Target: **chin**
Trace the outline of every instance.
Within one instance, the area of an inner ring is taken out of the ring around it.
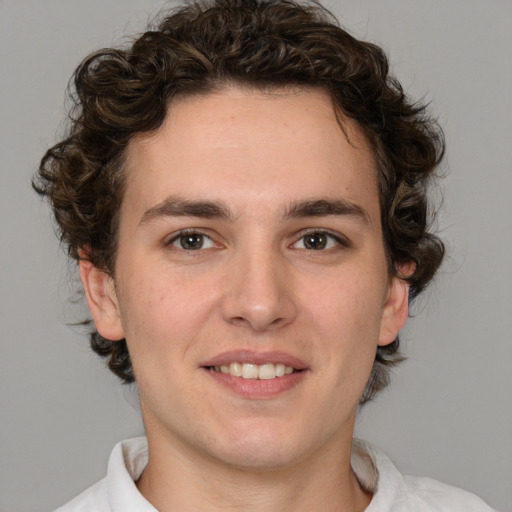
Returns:
[[[291,466],[297,459],[297,454],[292,451],[284,450],[280,447],[276,446],[266,446],[264,450],[258,453],[251,449],[243,450],[239,450],[234,454],[232,450],[228,453],[224,453],[217,457],[219,461],[238,470],[253,472],[259,472],[276,471]]]
[[[216,443],[214,457],[235,468],[248,471],[266,471],[277,470],[289,466],[302,457],[307,449],[304,443],[300,441],[299,437],[291,436],[289,431],[268,427],[256,428],[252,428],[230,433],[230,437],[221,445]]]

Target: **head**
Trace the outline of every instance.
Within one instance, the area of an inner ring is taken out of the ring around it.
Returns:
[[[396,79],[389,75],[388,62],[382,50],[373,44],[357,40],[342,29],[327,11],[316,4],[304,5],[289,1],[215,0],[187,5],[166,15],[154,30],[147,31],[126,48],[101,50],[87,57],[74,74],[74,107],[68,136],[48,151],[42,160],[34,185],[37,191],[51,200],[62,241],[66,243],[71,259],[88,261],[115,279],[118,257],[119,221],[127,184],[126,158],[129,145],[136,138],[157,132],[163,125],[171,108],[183,100],[204,97],[226,89],[236,88],[270,94],[274,91],[314,90],[323,92],[329,99],[341,128],[350,143],[358,144],[349,127],[355,126],[369,150],[375,166],[384,252],[389,276],[400,278],[407,283],[411,300],[424,290],[434,275],[443,258],[443,244],[429,229],[427,187],[443,155],[442,133],[425,112],[425,106],[409,100]],[[90,335],[92,348],[107,359],[110,369],[125,382],[133,382],[134,374],[126,342],[122,339],[105,339],[94,328]],[[393,342],[377,348],[370,378],[359,402],[364,403],[387,384],[389,369],[402,359],[397,336]]]

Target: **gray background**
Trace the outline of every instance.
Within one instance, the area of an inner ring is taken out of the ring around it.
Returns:
[[[409,92],[429,98],[445,129],[449,147],[444,184],[444,203],[438,223],[450,254],[429,295],[416,304],[415,313],[403,335],[408,361],[395,372],[392,387],[364,410],[359,418],[357,434],[384,448],[404,472],[426,475],[472,490],[500,510],[512,510],[512,227],[511,191],[512,187],[512,63],[512,2],[505,0],[332,0],[327,3],[353,33],[383,45],[391,54],[393,66]],[[163,3],[155,0],[0,0],[1,232],[0,296],[1,342],[0,373],[0,512],[39,512],[52,510],[104,475],[109,452],[117,440],[142,433],[134,390],[120,386],[91,352],[79,330],[64,325],[83,316],[83,309],[68,303],[76,287],[74,267],[69,266],[54,237],[48,212],[29,187],[30,177],[45,149],[56,141],[63,128],[65,86],[76,64],[91,50],[117,42],[123,34],[141,30],[150,13],[155,13]]]

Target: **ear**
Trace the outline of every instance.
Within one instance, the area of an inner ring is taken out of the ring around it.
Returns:
[[[402,278],[393,276],[389,285],[388,292],[383,312],[378,343],[379,346],[384,346],[393,342],[407,321],[409,308],[409,284]],[[401,269],[401,273],[404,277],[410,273],[405,272]]]
[[[80,259],[79,264],[81,281],[86,297],[88,307],[95,324],[97,330],[100,335],[109,340],[120,340],[124,338],[124,331],[122,327],[118,302],[113,280],[107,272],[99,269],[89,261],[85,259]]]

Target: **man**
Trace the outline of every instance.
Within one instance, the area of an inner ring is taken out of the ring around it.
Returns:
[[[420,105],[410,103],[388,71],[386,58],[378,47],[351,38],[318,6],[305,7],[286,1],[217,1],[180,8],[126,49],[98,51],[84,61],[75,74],[77,109],[68,137],[46,153],[34,187],[51,200],[63,240],[79,264],[81,279],[95,327],[91,335],[92,348],[108,359],[109,368],[126,382],[136,380],[147,438],[121,442],[111,455],[107,477],[60,510],[295,510],[391,511],[408,510],[491,510],[475,496],[427,479],[402,477],[385,456],[373,447],[352,440],[356,409],[386,385],[388,368],[401,360],[397,334],[407,319],[408,303],[426,287],[442,260],[443,244],[428,229],[426,187],[443,154],[442,134]]]

